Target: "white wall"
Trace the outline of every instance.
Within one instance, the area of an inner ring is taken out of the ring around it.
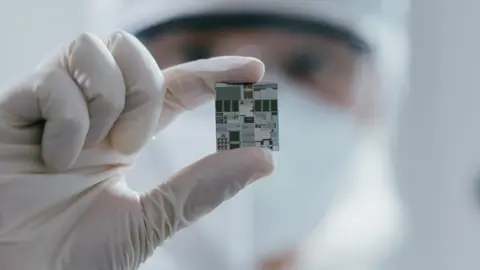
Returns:
[[[18,78],[32,69],[42,60],[46,53],[50,53],[62,43],[67,41],[83,30],[85,23],[85,14],[84,1],[68,0],[0,0],[0,85]]]
[[[399,139],[397,162],[398,166],[398,186],[409,210],[411,219],[411,233],[402,253],[397,254],[396,259],[382,269],[421,270],[427,269],[444,270],[480,270],[480,191],[477,187],[480,183],[480,35],[478,29],[480,22],[479,12],[480,4],[479,0],[419,0],[412,1],[410,26],[411,36],[411,94],[405,107]]]

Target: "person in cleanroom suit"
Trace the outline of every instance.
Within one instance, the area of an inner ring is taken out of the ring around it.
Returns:
[[[163,25],[135,33],[146,44],[146,48],[134,37],[124,32],[115,32],[104,40],[92,34],[83,34],[69,44],[67,48],[3,94],[0,106],[1,127],[0,238],[0,260],[6,269],[135,269],[152,255],[156,247],[164,244],[155,260],[163,262],[156,267],[186,269],[255,269],[259,263],[289,252],[314,229],[343,179],[353,152],[365,133],[374,126],[388,121],[380,105],[385,105],[377,74],[378,60],[375,54],[375,31],[363,31],[369,24],[353,13],[323,4],[305,2],[300,6],[277,1],[274,11],[268,3],[252,2],[250,8],[246,1],[219,6],[226,1],[214,1],[189,8],[179,14],[165,8]],[[215,154],[213,111],[208,101],[214,97],[213,83],[218,82],[257,82],[263,78],[279,82],[281,151],[275,155],[278,171],[274,171],[272,155],[268,150],[249,148]],[[253,181],[252,186],[167,242],[174,233],[188,226]],[[228,28],[214,27],[220,25],[235,27],[235,22],[250,22],[236,27],[245,34],[229,36]],[[228,54],[251,55],[261,59],[241,56],[210,57]],[[207,43],[217,41],[214,37],[224,38],[217,48]],[[198,30],[198,41],[186,34]],[[208,14],[197,17],[203,7]],[[193,112],[179,117],[186,109]]]
[[[161,67],[165,68],[187,61],[222,55],[240,55],[260,58],[266,65],[265,80],[278,82],[280,87],[280,152],[275,153],[277,167],[275,173],[261,184],[242,193],[167,243],[147,264],[154,268],[163,263],[174,269],[251,269],[266,262],[290,261],[293,250],[312,230],[335,202],[334,195],[343,186],[353,186],[342,173],[350,170],[349,164],[358,145],[373,133],[384,133],[393,118],[399,90],[402,86],[403,48],[399,31],[389,25],[401,25],[404,10],[398,6],[391,12],[383,10],[384,6],[374,1],[309,1],[300,3],[288,1],[185,1],[169,2],[153,0],[131,3],[106,1],[107,14],[96,14],[99,26],[103,27],[107,24],[128,29],[144,42]],[[210,104],[188,113],[153,141],[151,148],[142,155],[132,175],[143,174],[146,181],[131,181],[131,186],[140,190],[147,190],[156,183],[159,172],[169,174],[215,150],[214,107]],[[379,172],[383,165],[378,163]]]

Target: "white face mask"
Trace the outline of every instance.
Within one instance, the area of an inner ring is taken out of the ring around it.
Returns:
[[[279,83],[279,129],[280,151],[274,153],[276,161],[276,169],[272,176],[255,183],[230,200],[188,229],[176,236],[172,242],[164,245],[177,263],[201,264],[214,258],[189,254],[185,245],[191,246],[196,238],[208,239],[208,243],[199,242],[206,254],[213,252],[219,254],[209,265],[220,267],[214,269],[244,269],[280,252],[293,248],[297,244],[312,231],[331,201],[333,194],[342,183],[338,177],[347,169],[349,159],[359,138],[352,115],[314,102],[306,97],[295,87],[274,76],[265,76],[265,80]],[[198,109],[181,117],[168,128],[160,133],[150,149],[140,157],[135,173],[141,173],[144,180],[140,183],[132,183],[132,187],[142,190],[151,188],[153,184],[158,184],[159,172],[170,174],[184,166],[215,151],[215,125],[213,104],[207,104]]]
[[[258,182],[247,191],[252,194],[254,199],[251,222],[253,226],[252,247],[254,257],[264,258],[293,247],[314,228],[328,206],[334,193],[341,182],[342,173],[347,170],[348,162],[354,151],[356,144],[359,140],[359,130],[351,113],[319,104],[305,96],[298,88],[272,76],[266,76],[265,81],[276,81],[279,85],[279,133],[280,151],[275,153],[276,169],[271,176]]]

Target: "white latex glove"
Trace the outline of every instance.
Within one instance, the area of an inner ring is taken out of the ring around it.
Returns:
[[[0,108],[0,270],[85,270],[136,269],[160,244],[174,233],[207,213],[250,183],[272,172],[273,166],[270,152],[257,148],[247,148],[213,154],[189,166],[171,177],[168,181],[146,194],[139,194],[127,188],[124,177],[124,170],[132,165],[136,154],[157,130],[161,130],[179,113],[197,106],[214,97],[214,83],[218,81],[232,82],[259,81],[263,75],[264,65],[256,59],[241,57],[222,57],[183,64],[161,72],[152,57],[139,41],[124,32],[117,32],[105,43],[93,35],[84,34],[71,43],[63,53],[38,69],[32,76],[2,94]]]

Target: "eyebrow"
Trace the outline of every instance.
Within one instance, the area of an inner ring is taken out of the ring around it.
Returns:
[[[296,33],[315,34],[344,43],[354,51],[360,54],[370,54],[372,49],[368,43],[353,31],[345,27],[331,23],[325,20],[313,20],[291,16],[259,12],[243,12],[239,13],[224,13],[220,14],[216,13],[194,15],[175,18],[149,27],[138,32],[134,33],[136,37],[145,42],[162,35],[174,32],[187,30],[194,31],[201,31],[243,28],[272,29],[279,29]]]

